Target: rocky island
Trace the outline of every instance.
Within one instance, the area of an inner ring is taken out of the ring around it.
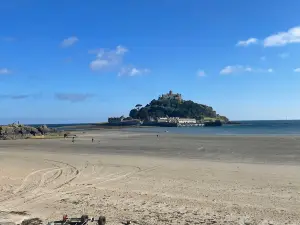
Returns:
[[[147,124],[156,121],[156,122],[160,120],[160,118],[179,118],[183,121],[189,121],[186,119],[194,119],[195,123],[205,123],[209,125],[218,125],[229,122],[229,120],[227,117],[217,114],[215,110],[210,106],[202,104],[196,103],[190,100],[184,100],[181,94],[171,92],[162,95],[157,99],[153,99],[151,102],[144,106],[137,104],[134,109],[131,110],[129,116],[133,119],[140,119],[143,123]]]

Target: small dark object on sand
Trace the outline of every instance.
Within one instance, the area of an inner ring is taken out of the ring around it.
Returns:
[[[88,215],[82,215],[81,218],[81,222],[82,224],[88,221]]]
[[[22,221],[21,225],[41,225],[42,224],[42,220],[38,218],[31,218],[33,219],[29,219]]]
[[[11,211],[8,213],[12,214],[26,216],[24,215],[28,215],[29,214],[25,211]]]
[[[105,225],[106,223],[106,217],[102,216],[100,216],[98,220],[98,225]]]
[[[89,225],[96,224],[92,222],[96,222],[97,222],[98,225],[105,225],[106,221],[106,219],[104,216],[100,216],[98,220],[96,221],[94,219],[94,217],[90,218],[89,219],[88,215],[83,215],[79,218],[70,218],[66,215],[63,215],[63,219],[58,221],[52,221],[48,222],[48,225]],[[24,225],[41,225],[39,224],[21,224]],[[88,223],[91,222],[93,223]]]
[[[94,138],[92,138],[92,142],[94,142]]]

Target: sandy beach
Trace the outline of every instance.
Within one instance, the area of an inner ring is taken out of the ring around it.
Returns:
[[[75,144],[69,139],[0,141],[0,221],[12,221],[17,223],[27,218],[38,217],[46,221],[61,219],[63,214],[71,216],[80,216],[84,214],[97,217],[103,214],[107,219],[107,224],[119,224],[129,219],[135,224],[230,224],[300,224],[300,137],[279,137],[189,136],[163,133],[158,138],[155,134],[119,131],[115,130],[76,132]]]

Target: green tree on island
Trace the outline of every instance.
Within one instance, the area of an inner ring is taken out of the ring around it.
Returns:
[[[141,109],[142,105],[140,104],[138,104],[134,107],[139,111]]]

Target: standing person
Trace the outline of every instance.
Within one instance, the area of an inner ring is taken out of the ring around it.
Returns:
[[[75,141],[75,137],[72,137],[72,143],[76,142]]]
[[[68,216],[67,215],[63,215],[63,222],[66,222],[68,220]]]
[[[94,138],[92,138],[92,144],[94,142]]]

